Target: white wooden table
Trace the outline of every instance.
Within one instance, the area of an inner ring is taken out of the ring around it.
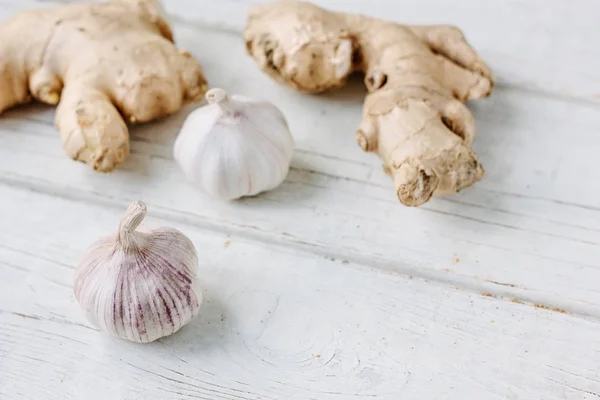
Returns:
[[[213,201],[187,184],[171,156],[172,142],[189,109],[162,121],[132,130],[132,155],[118,171],[105,176],[69,159],[61,149],[52,108],[36,105],[13,110],[0,117],[0,399],[204,399],[208,400],[473,399],[600,399],[600,173],[597,166],[600,146],[600,29],[597,22],[600,6],[596,0],[411,0],[319,0],[324,6],[412,23],[451,23],[462,28],[471,44],[488,60],[499,81],[491,98],[470,104],[477,122],[476,150],[486,170],[485,179],[457,196],[435,199],[422,208],[407,208],[399,204],[376,156],[361,152],[354,140],[364,94],[360,80],[328,96],[306,96],[279,85],[263,74],[246,53],[241,34],[250,0],[166,0],[166,8],[173,18],[179,46],[189,49],[202,63],[211,86],[276,101],[288,118],[298,146],[289,177],[280,188],[257,198],[231,203]],[[201,315],[177,334],[146,346],[117,340],[88,327],[72,295],[73,270],[86,246],[97,237],[114,232],[121,214],[133,198],[145,201],[150,209],[145,226],[169,225],[182,230],[193,240],[199,252],[205,299]],[[59,0],[0,0],[0,19],[19,9],[52,5]]]

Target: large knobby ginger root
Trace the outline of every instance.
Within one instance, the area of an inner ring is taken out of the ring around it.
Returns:
[[[60,132],[64,149],[73,159],[89,163],[95,170],[109,172],[125,160],[129,153],[129,137],[126,122],[146,122],[175,113],[187,102],[201,100],[206,90],[206,84],[201,67],[188,52],[176,50],[171,31],[159,0],[113,0],[104,3],[72,4],[45,9],[25,11],[0,24],[0,113],[7,108],[36,99],[42,102],[54,105],[58,104],[55,123]]]
[[[481,179],[484,172],[471,147],[475,132],[474,117],[462,101],[488,96],[492,90],[493,80],[491,71],[466,41],[462,33],[453,26],[405,26],[359,15],[328,11],[312,4],[298,1],[284,0],[275,3],[256,5],[251,9],[244,35],[248,51],[263,69],[276,80],[308,93],[316,93],[342,86],[354,71],[364,71],[368,94],[364,105],[362,122],[356,136],[362,150],[376,152],[383,161],[385,171],[393,177],[399,199],[404,205],[417,206],[427,202],[434,195],[455,193]]]

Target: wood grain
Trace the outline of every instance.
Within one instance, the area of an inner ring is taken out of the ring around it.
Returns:
[[[449,23],[461,26],[470,41],[492,65],[500,83],[491,98],[469,104],[477,120],[476,150],[486,170],[485,180],[455,196],[436,199],[418,210],[400,206],[376,156],[362,152],[353,140],[365,94],[360,76],[343,89],[320,96],[304,96],[269,80],[247,56],[240,35],[250,0],[191,1],[167,0],[179,45],[191,51],[204,65],[211,86],[276,102],[287,116],[298,146],[290,173],[282,187],[258,197],[230,203],[213,201],[187,183],[171,156],[173,140],[192,105],[171,118],[132,129],[132,153],[125,165],[112,175],[99,174],[69,159],[62,151],[50,106],[30,105],[0,115],[0,286],[0,399],[204,399],[209,400],[384,399],[591,399],[600,397],[600,290],[600,181],[593,165],[600,143],[599,74],[597,56],[588,46],[600,40],[592,1],[463,0],[451,2],[432,0],[403,4],[390,0],[317,0],[320,5],[410,23]],[[148,225],[170,225],[186,232],[200,251],[206,300],[200,317],[178,334],[145,347],[113,339],[87,326],[71,294],[74,268],[85,247],[98,236],[112,232],[130,200],[141,199],[149,206]],[[0,20],[19,9],[57,5],[55,0],[0,1]]]
[[[600,384],[596,372],[600,343],[597,323],[569,315],[484,296],[316,255],[272,247],[263,243],[157,218],[151,206],[144,226],[153,227],[167,224],[184,231],[197,246],[201,261],[200,274],[206,297],[200,316],[178,334],[149,345],[139,345],[114,339],[87,327],[72,295],[71,282],[74,268],[84,248],[97,237],[112,233],[123,210],[91,205],[0,185],[0,218],[14,230],[0,233],[3,290],[0,294],[0,397],[38,399],[93,399],[189,398],[238,400],[245,399],[419,399],[426,398],[463,399],[469,396],[484,399],[589,399],[600,397]]]
[[[279,245],[295,247],[411,275],[417,275],[456,286],[561,308],[584,315],[600,316],[600,291],[588,282],[599,281],[600,240],[600,208],[593,193],[600,193],[600,182],[587,164],[600,144],[600,112],[594,107],[502,87],[489,99],[472,104],[479,128],[475,147],[487,172],[484,180],[460,195],[437,199],[420,209],[402,207],[396,199],[391,184],[374,155],[361,152],[352,135],[360,119],[363,90],[358,81],[341,91],[324,96],[304,96],[276,84],[258,70],[243,52],[243,44],[230,34],[184,26],[175,32],[204,64],[212,86],[226,86],[230,91],[250,95],[260,92],[262,97],[277,102],[288,118],[298,146],[290,175],[282,187],[265,195],[235,203],[223,203],[209,199],[187,183],[171,156],[172,143],[189,108],[175,117],[132,130],[132,155],[122,169],[111,175],[101,175],[65,157],[52,124],[53,110],[24,108],[7,113],[1,120],[0,157],[7,161],[0,166],[0,180],[62,196],[80,198],[101,204],[121,207],[134,198],[141,198],[168,218],[246,235]],[[226,54],[231,54],[232,61],[224,65],[220,60]]]

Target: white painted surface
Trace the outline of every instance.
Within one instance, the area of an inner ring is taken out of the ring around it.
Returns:
[[[124,167],[110,175],[97,174],[65,157],[53,127],[53,108],[32,105],[0,116],[0,321],[0,399],[390,399],[590,399],[600,397],[600,180],[593,163],[600,145],[599,60],[590,45],[600,40],[593,16],[598,5],[590,0],[519,1],[429,0],[408,5],[389,0],[363,1],[319,0],[326,6],[388,17],[406,23],[451,23],[461,26],[474,46],[489,60],[501,83],[491,98],[471,104],[479,128],[475,147],[487,171],[486,179],[457,196],[434,200],[421,209],[400,206],[376,156],[363,153],[353,141],[364,93],[359,79],[342,91],[318,97],[302,95],[278,85],[261,73],[246,54],[240,35],[248,0],[197,1],[167,0],[167,9],[173,13],[179,45],[192,51],[204,65],[211,86],[276,101],[288,118],[298,145],[290,176],[280,188],[257,198],[229,204],[210,200],[186,183],[171,157],[171,145],[186,113],[132,130],[132,154]],[[115,229],[118,218],[132,199],[142,199],[149,205],[148,225],[171,225],[188,233],[201,253],[203,278],[208,301],[200,317],[177,335],[146,346],[114,340],[87,327],[72,297],[71,280],[79,255],[92,240]],[[0,19],[20,8],[52,5],[50,1],[0,2]],[[533,303],[567,312],[545,310]]]

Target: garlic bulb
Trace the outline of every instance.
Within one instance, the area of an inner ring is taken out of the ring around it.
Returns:
[[[203,295],[197,286],[197,253],[191,241],[179,231],[169,228],[159,228],[146,233],[135,230],[146,216],[146,205],[135,200],[126,211],[119,225],[117,234],[98,240],[87,249],[76,271],[74,293],[89,322],[97,328],[113,336],[141,343],[150,342],[176,332],[198,314]]]
[[[189,180],[195,183],[211,195],[224,200],[232,200],[270,190],[282,183],[288,172],[294,149],[294,141],[284,116],[278,108],[269,102],[255,100],[239,95],[230,96],[222,89],[215,88],[207,91],[206,98],[209,104],[193,111],[186,119],[174,144],[174,157]]]

